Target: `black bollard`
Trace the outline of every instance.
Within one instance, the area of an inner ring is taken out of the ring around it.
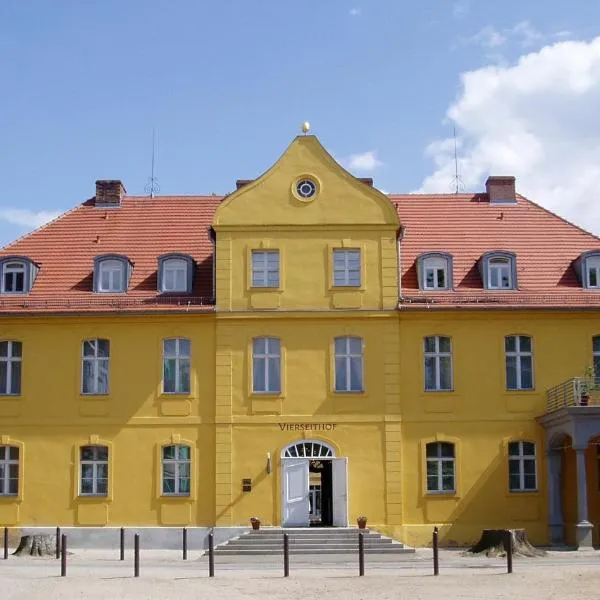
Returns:
[[[359,546],[358,544],[359,552],[359,576],[364,576],[364,535],[361,531],[361,533],[359,533]]]
[[[505,546],[507,561],[507,573],[510,574],[513,572],[513,551],[512,534],[510,530],[506,530],[505,535]]]
[[[438,528],[434,526],[433,535],[433,539],[432,543],[433,549],[433,566],[434,576],[439,575],[439,559],[438,536]]]
[[[284,577],[289,577],[289,542],[288,535],[286,532],[283,536],[284,561]]]
[[[61,577],[65,577],[67,572],[67,537],[64,533],[61,538],[60,550],[61,552]]]
[[[139,556],[140,542],[140,538],[139,534],[135,534],[134,537],[134,577],[139,577]]]
[[[211,532],[208,537],[209,553],[209,577],[214,577],[214,536]]]
[[[62,558],[61,557],[61,532],[60,527],[56,526],[56,559]]]
[[[120,560],[124,562],[125,556],[125,530],[122,526],[120,529]]]
[[[8,560],[8,527],[4,527],[4,539],[3,537],[4,543],[4,560]]]
[[[187,528],[184,527],[182,531],[182,546],[183,560],[187,560],[187,551],[188,547]]]

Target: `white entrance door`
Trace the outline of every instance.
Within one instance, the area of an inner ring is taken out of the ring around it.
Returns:
[[[283,520],[283,526],[292,527],[301,527],[309,525],[309,459],[286,458],[282,458],[283,480],[282,490],[283,492],[282,504]]]
[[[344,527],[348,526],[348,493],[347,470],[347,457],[331,459],[332,465],[333,526]]]

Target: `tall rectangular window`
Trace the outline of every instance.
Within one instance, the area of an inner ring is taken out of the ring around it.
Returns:
[[[80,495],[84,496],[88,495],[93,496],[106,496],[108,493],[108,447],[104,446],[84,446],[80,448]]]
[[[506,381],[508,390],[529,390],[533,388],[532,339],[528,336],[505,336]]]
[[[452,389],[452,370],[451,347],[451,341],[449,337],[439,336],[429,336],[424,338],[424,356],[425,378],[425,391],[446,391]]]
[[[359,337],[340,337],[335,339],[335,392],[363,392],[363,340]]]
[[[15,446],[0,446],[0,496],[13,496],[18,495],[19,487],[19,447]]]
[[[190,393],[190,357],[191,347],[190,340],[183,338],[173,338],[163,340],[163,391],[166,393]]]
[[[454,444],[446,442],[433,442],[427,444],[426,449],[427,475],[427,492],[454,492],[456,488],[455,481],[455,449]]]
[[[109,340],[101,339],[96,339],[92,340],[84,340],[82,350],[83,354],[82,361],[82,394],[108,394],[109,388],[109,364],[110,344]]]
[[[537,489],[536,470],[536,458],[535,443],[526,441],[515,441],[508,444],[509,478],[509,489],[511,492],[518,491],[534,491]]]
[[[269,337],[262,337],[253,339],[253,355],[252,359],[253,369],[253,393],[281,393],[281,347],[279,338]]]
[[[21,377],[22,355],[22,343],[15,341],[0,341],[0,395],[19,395],[21,392]]]
[[[252,287],[256,287],[275,288],[279,287],[279,250],[252,250]]]
[[[191,451],[189,446],[185,445],[170,445],[162,447],[162,495],[169,495],[190,496],[191,464]]]
[[[361,284],[361,254],[360,249],[333,249],[333,285],[336,287],[359,287]]]
[[[595,336],[592,338],[593,346],[593,361],[594,377],[595,385],[598,386],[600,385],[600,336]]]

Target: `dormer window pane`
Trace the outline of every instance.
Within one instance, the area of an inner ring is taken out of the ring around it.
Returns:
[[[426,290],[446,290],[450,289],[452,285],[451,266],[451,256],[431,253],[418,258],[417,265],[419,274],[420,288]]]
[[[494,259],[490,259],[488,269],[488,280],[490,289],[512,289],[511,265],[509,259],[499,258]]]
[[[600,257],[595,256],[587,259],[586,263],[587,269],[587,288],[600,288]]]
[[[123,263],[118,260],[105,260],[100,263],[99,292],[120,292],[124,291],[124,282]]]
[[[164,292],[183,292],[187,291],[187,276],[188,266],[186,261],[181,259],[170,259],[163,262],[163,275],[162,279]]]
[[[3,283],[2,281],[3,289],[1,290],[5,293],[21,293],[25,292],[25,264],[18,262],[9,262],[4,265]]]

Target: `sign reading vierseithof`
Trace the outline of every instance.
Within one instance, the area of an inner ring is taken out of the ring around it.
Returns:
[[[335,430],[337,424],[333,423],[279,423],[280,431],[330,431]]]

